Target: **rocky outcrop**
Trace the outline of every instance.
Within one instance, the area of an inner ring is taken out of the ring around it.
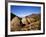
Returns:
[[[20,21],[18,17],[14,17],[11,22],[11,31],[16,31],[20,30]]]
[[[34,14],[21,18],[17,16],[14,17],[11,21],[11,31],[23,31],[36,30],[40,30],[41,28],[41,18],[40,14]]]

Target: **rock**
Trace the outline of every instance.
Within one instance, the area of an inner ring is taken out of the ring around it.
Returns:
[[[12,19],[11,24],[11,31],[16,31],[20,30],[20,19],[19,21],[18,17],[16,17]]]

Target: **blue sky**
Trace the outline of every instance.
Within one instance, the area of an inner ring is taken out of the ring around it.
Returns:
[[[33,6],[21,6],[11,5],[11,12],[16,15],[20,17],[24,17],[28,15],[35,14],[39,14],[41,11],[41,7]]]

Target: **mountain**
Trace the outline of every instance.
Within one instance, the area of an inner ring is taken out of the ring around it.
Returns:
[[[11,15],[11,20],[15,17],[17,16],[15,15],[14,15],[12,12]]]
[[[27,16],[25,17],[28,17],[39,16],[42,14],[32,14]]]
[[[26,17],[30,18],[30,17],[34,18],[41,17],[41,14],[32,14],[21,18],[21,17],[16,16],[15,14],[11,13],[11,20],[15,17],[17,17],[21,20],[23,18],[28,18]]]
[[[18,17],[21,21],[22,18],[19,17],[12,13],[11,14],[11,21],[14,17]]]
[[[31,14],[33,15],[29,15],[24,18],[33,18],[38,20],[41,19],[41,14]]]

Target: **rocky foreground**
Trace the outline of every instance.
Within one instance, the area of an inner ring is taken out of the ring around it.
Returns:
[[[11,21],[11,31],[23,31],[36,30],[40,30],[41,28],[41,18],[40,14],[34,14],[21,18],[17,16],[14,17]]]

